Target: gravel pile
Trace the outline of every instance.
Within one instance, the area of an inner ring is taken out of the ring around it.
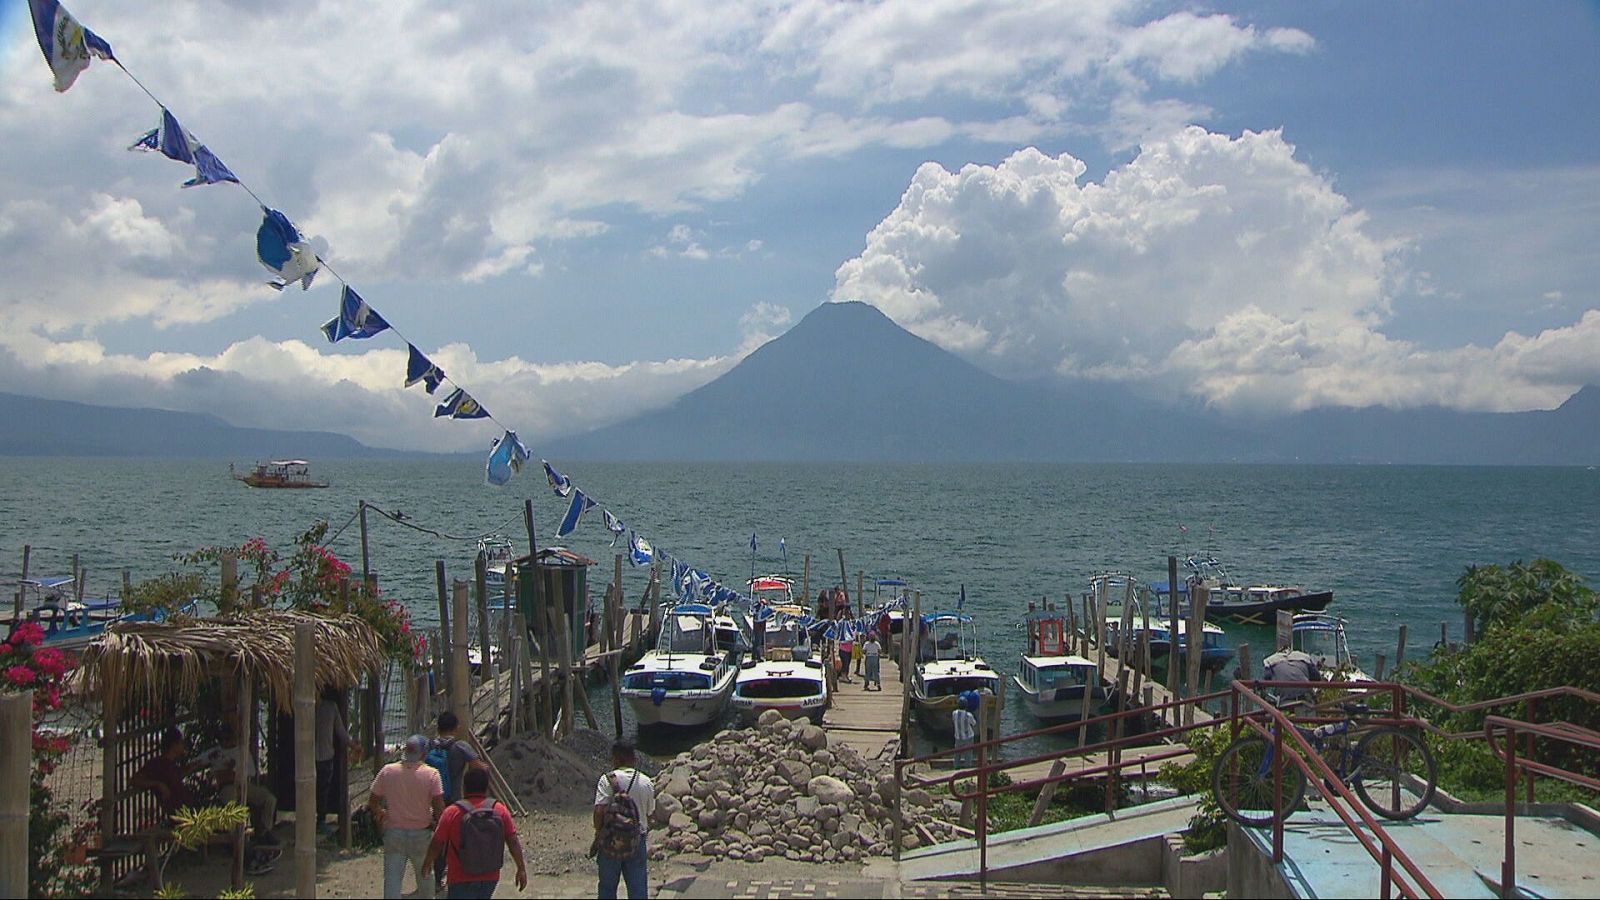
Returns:
[[[806,720],[785,720],[777,711],[767,711],[755,728],[719,732],[712,740],[672,759],[657,776],[656,826],[665,826],[664,837],[652,837],[652,856],[659,859],[669,853],[697,853],[756,863],[771,857],[814,862],[854,862],[868,856],[891,855],[895,789],[892,765],[867,761],[843,743],[830,749],[827,732]],[[904,849],[957,837],[951,826],[933,816],[939,803],[925,790],[906,791]]]
[[[532,735],[498,745],[490,752],[495,764],[525,806],[552,810],[575,811],[592,809],[597,780],[611,769],[612,736],[589,729],[578,729],[558,743],[537,735]],[[638,757],[638,767],[648,775],[653,775],[660,767],[654,760],[641,753]]]

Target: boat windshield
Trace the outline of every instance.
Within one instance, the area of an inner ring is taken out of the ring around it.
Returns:
[[[803,644],[804,631],[794,622],[787,622],[780,626],[766,625],[763,642],[765,649],[794,648]]]
[[[926,684],[926,696],[931,697],[954,696],[970,690],[977,691],[987,690],[992,692],[994,688],[994,679],[990,677],[978,676],[965,676],[961,677],[940,678],[931,680]]]
[[[948,660],[965,660],[975,655],[975,634],[971,620],[964,616],[925,617],[925,630],[919,653],[919,661]]]
[[[1088,667],[1059,665],[1040,668],[1037,673],[1036,682],[1039,690],[1046,690],[1070,687],[1080,687],[1087,683]]]
[[[1347,663],[1348,655],[1342,631],[1334,625],[1318,623],[1310,625],[1296,623],[1294,634],[1296,648],[1318,660],[1319,664],[1326,668],[1337,668]]]
[[[668,614],[658,645],[659,650],[675,653],[708,653],[713,643],[713,632],[706,617],[700,615]]]
[[[624,682],[625,689],[638,690],[648,690],[659,688],[669,691],[706,690],[711,687],[711,679],[709,675],[695,672],[664,671],[666,672],[643,672],[627,675]]]

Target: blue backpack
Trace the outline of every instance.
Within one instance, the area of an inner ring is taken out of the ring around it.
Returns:
[[[424,762],[434,768],[440,773],[443,795],[447,798],[454,797],[449,760],[449,752],[447,748],[436,741],[425,757]]]

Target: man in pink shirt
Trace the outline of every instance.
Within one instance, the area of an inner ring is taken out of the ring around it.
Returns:
[[[402,761],[385,765],[371,784],[369,808],[384,834],[384,898],[401,898],[405,867],[408,862],[413,866],[417,887],[417,898],[432,900],[435,891],[431,868],[423,869],[432,835],[432,826],[444,809],[442,781],[438,770],[423,763],[431,742],[423,735],[411,735],[403,745]]]

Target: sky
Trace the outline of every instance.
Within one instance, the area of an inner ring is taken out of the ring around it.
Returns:
[[[128,4],[75,0],[66,7],[263,201],[293,218],[328,264],[396,328],[367,340],[329,344],[319,327],[337,311],[339,281],[324,270],[310,290],[273,291],[255,255],[256,199],[233,184],[178,189],[193,171],[158,155],[124,151],[161,117],[156,102],[114,64],[96,61],[66,93],[56,93],[21,0],[5,0],[0,26],[0,390],[87,402],[208,412],[240,425],[341,431],[376,446],[449,451],[485,448],[503,425],[532,446],[662,405],[721,374],[823,302],[864,299],[910,330],[1005,378],[1110,383],[1239,415],[1269,415],[1330,405],[1509,410],[1553,408],[1600,372],[1600,7],[1590,3],[1189,3],[937,0],[743,2],[413,2],[306,2],[292,9],[253,0]],[[402,386],[409,339],[494,413],[494,422],[433,419],[436,398]]]

